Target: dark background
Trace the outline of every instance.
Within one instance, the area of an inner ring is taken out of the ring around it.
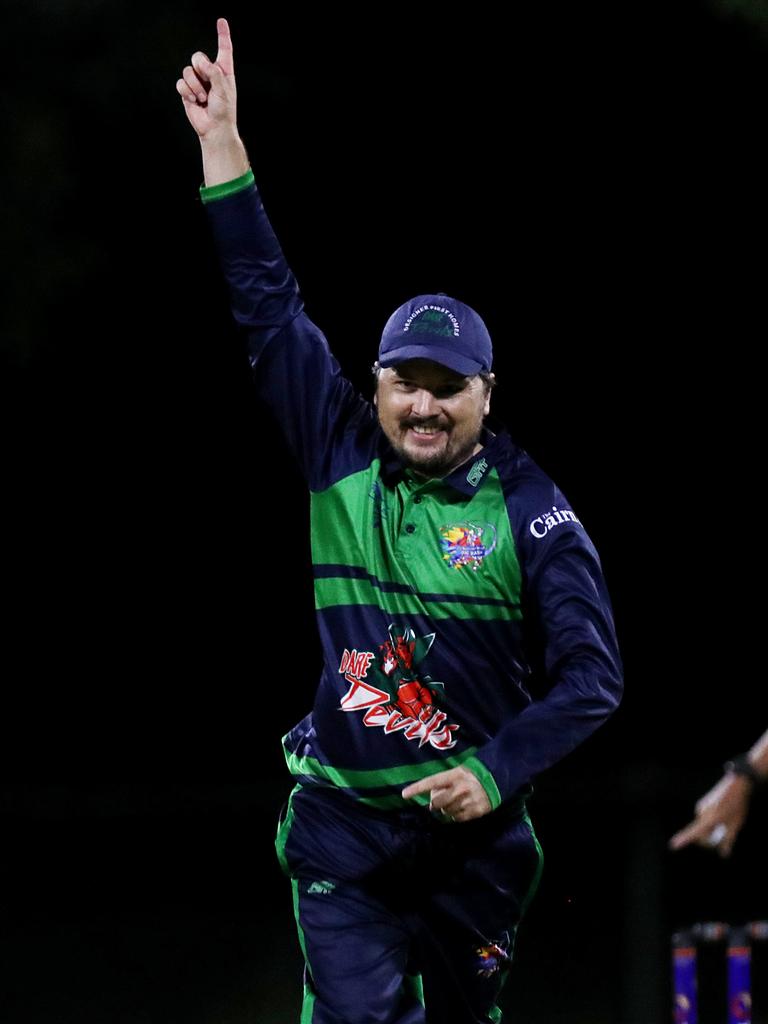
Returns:
[[[301,968],[288,887],[271,853],[277,814],[290,789],[278,738],[310,708],[317,672],[304,489],[270,418],[255,406],[241,342],[231,325],[199,198],[200,152],[174,85],[194,49],[215,50],[215,16],[229,17],[235,44],[241,127],[268,210],[314,317],[351,377],[364,390],[383,321],[409,295],[441,289],[481,310],[496,343],[495,412],[570,498],[602,554],[626,665],[626,699],[615,717],[582,748],[539,780],[530,809],[546,854],[544,880],[523,929],[505,1001],[514,1024],[655,1024],[669,1019],[668,936],[693,920],[765,918],[765,799],[760,800],[729,863],[697,850],[668,855],[665,843],[732,754],[747,748],[766,727],[761,586],[763,379],[768,18],[761,4],[522,5],[502,12],[488,5],[259,10],[257,4],[62,2],[4,4],[2,209],[3,619],[3,675],[0,1016],[11,1024],[280,1024],[298,1019]],[[724,963],[713,953],[701,984],[715,1021]],[[756,951],[755,1020],[768,1020],[765,953]]]

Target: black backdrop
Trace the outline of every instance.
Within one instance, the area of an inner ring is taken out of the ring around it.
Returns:
[[[297,1019],[300,983],[288,890],[270,853],[276,816],[289,788],[278,739],[310,706],[317,672],[304,490],[271,419],[253,404],[247,367],[207,239],[197,144],[174,89],[192,50],[214,48],[216,15],[227,15],[234,35],[242,130],[267,207],[315,318],[351,377],[365,390],[380,328],[395,305],[421,290],[454,293],[482,311],[496,342],[496,414],[569,496],[600,550],[615,606],[628,687],[622,709],[586,746],[540,780],[531,808],[547,856],[543,884],[524,927],[506,1001],[516,1022],[633,1023],[668,1019],[667,941],[671,929],[693,919],[765,917],[763,804],[727,865],[697,851],[668,855],[664,845],[729,755],[747,747],[763,729],[760,465],[766,160],[763,148],[767,45],[763,29],[714,5],[492,9],[257,10],[254,4],[63,2],[7,4],[4,84],[2,378],[5,546],[3,792],[4,1019],[15,1022],[279,1022]]]

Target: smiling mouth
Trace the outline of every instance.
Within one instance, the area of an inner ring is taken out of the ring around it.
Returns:
[[[427,426],[420,424],[409,424],[406,428],[406,436],[410,441],[411,444],[424,447],[431,446],[434,441],[439,440],[443,440],[447,438],[447,431],[442,428],[433,425]]]
[[[410,425],[410,429],[417,434],[425,436],[431,436],[436,434],[442,432],[442,428],[435,426],[414,425]]]

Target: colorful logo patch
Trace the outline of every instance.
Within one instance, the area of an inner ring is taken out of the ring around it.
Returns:
[[[413,628],[393,624],[388,627],[389,639],[379,646],[378,652],[344,649],[338,672],[351,684],[339,705],[344,712],[364,711],[363,722],[366,727],[382,727],[386,734],[399,732],[409,741],[418,741],[420,747],[426,744],[440,750],[452,749],[457,742],[453,735],[460,725],[448,723],[448,715],[436,705],[435,700],[443,691],[443,683],[434,680],[420,667],[434,641],[435,633],[417,638]]]
[[[483,561],[495,548],[497,539],[496,528],[491,524],[486,524],[485,528],[472,523],[448,525],[440,528],[440,543],[443,553],[443,559],[452,567],[458,569],[469,566],[476,572]],[[484,535],[490,543],[483,542]]]

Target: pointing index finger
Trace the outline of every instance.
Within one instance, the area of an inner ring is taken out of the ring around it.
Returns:
[[[429,792],[440,787],[440,784],[446,773],[440,772],[426,777],[416,782],[409,785],[402,790],[401,795],[404,799],[408,799],[414,796]]]
[[[224,18],[217,19],[218,47],[216,62],[226,74],[234,74],[233,49],[230,31],[228,21]]]
[[[679,831],[672,836],[669,842],[670,849],[677,850],[695,841],[698,841],[704,834],[706,830],[701,823],[695,821]]]

